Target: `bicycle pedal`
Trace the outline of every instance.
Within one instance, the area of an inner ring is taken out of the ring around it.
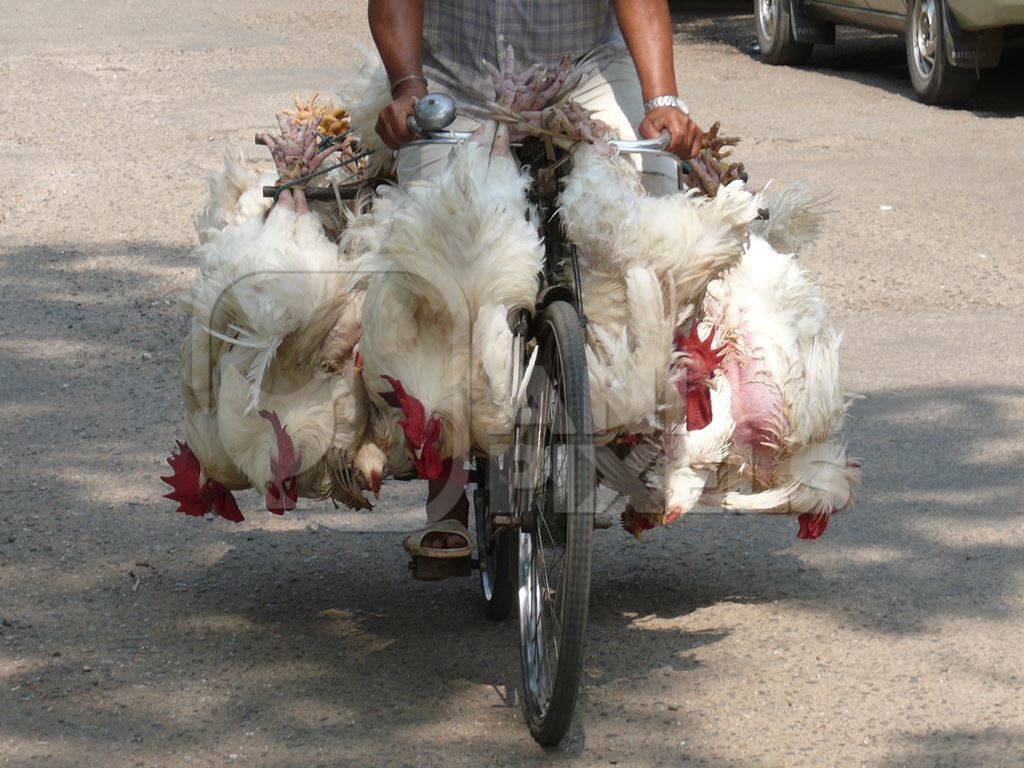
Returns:
[[[472,575],[474,564],[473,557],[447,558],[436,558],[417,556],[413,556],[410,561],[409,566],[414,579],[428,581],[436,581],[454,577],[468,577]]]

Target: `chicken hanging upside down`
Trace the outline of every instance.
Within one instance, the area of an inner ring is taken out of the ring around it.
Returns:
[[[849,506],[859,475],[859,462],[847,457],[846,448],[838,439],[847,405],[838,377],[839,335],[830,327],[820,296],[791,256],[778,253],[765,241],[754,235],[739,264],[710,285],[702,306],[700,332],[718,348],[709,362],[716,372],[710,382],[711,421],[679,424],[670,430],[663,485],[664,507],[629,508],[623,520],[628,530],[638,535],[642,531],[677,519],[699,503],[741,512],[797,515],[800,539],[815,539],[823,533],[832,514]]]
[[[431,480],[446,474],[450,463],[467,455],[471,448],[494,454],[508,444],[513,419],[512,338],[508,320],[520,310],[533,311],[543,253],[535,225],[527,219],[529,179],[510,152],[508,127],[485,121],[471,140],[454,148],[448,167],[439,177],[403,187],[381,187],[371,210],[351,220],[343,244],[368,274],[360,351],[367,390],[377,406],[395,413],[409,454],[420,476]],[[514,99],[515,87],[510,87],[504,100]]]
[[[795,248],[816,236],[821,206],[797,185],[752,196],[744,187],[744,167],[724,161],[737,139],[719,136],[717,123],[707,133],[688,180],[694,191],[652,199],[644,194],[630,164],[580,144],[561,196],[561,213],[568,235],[580,247],[587,325],[587,350],[598,439],[612,442],[598,454],[603,481],[628,497],[622,522],[633,534],[676,520],[700,502],[742,511],[794,514],[800,518],[799,538],[814,538],[823,532],[830,514],[849,505],[859,471],[836,438],[846,406],[838,380],[838,335],[828,326],[821,298],[791,257],[783,255],[751,232],[760,232],[774,242]]]
[[[326,238],[319,216],[310,210],[300,185],[284,190],[267,214],[265,205],[253,205],[265,179],[232,161],[222,176],[211,180],[211,201],[202,217],[199,275],[183,301],[193,318],[193,328],[182,350],[182,383],[186,402],[185,441],[169,462],[174,473],[166,479],[182,512],[195,515],[212,510],[231,520],[242,518],[229,492],[252,486],[265,493],[267,510],[279,514],[295,508],[298,496],[331,497],[357,509],[370,506],[361,491],[378,492],[387,468],[389,441],[386,425],[373,415],[356,364],[362,292],[347,290],[349,268],[337,246]],[[338,120],[338,112],[316,106],[315,98],[306,104],[297,100],[295,112],[278,114],[281,136],[263,136],[277,167],[279,184],[300,179],[319,169],[344,146],[317,131],[326,119]]]

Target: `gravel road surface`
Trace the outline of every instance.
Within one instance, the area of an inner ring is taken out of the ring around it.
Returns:
[[[857,508],[839,516],[819,542],[798,542],[794,521],[694,517],[637,542],[618,529],[598,535],[586,680],[578,722],[561,750],[547,754],[533,744],[519,716],[517,652],[512,624],[492,624],[480,613],[473,579],[429,585],[410,580],[399,541],[420,519],[418,484],[389,485],[375,514],[349,514],[311,503],[280,519],[262,512],[256,495],[243,494],[246,524],[186,519],[172,513],[159,480],[181,416],[175,356],[186,325],[173,300],[196,270],[190,217],[203,199],[202,177],[232,141],[247,147],[294,91],[331,90],[368,36],[363,4],[348,0],[181,2],[78,0],[61,4],[9,1],[0,34],[0,473],[0,766],[518,766],[1001,766],[1024,765],[1024,533],[1022,529],[1024,392],[1024,95],[1020,55],[988,75],[971,110],[949,111],[922,106],[912,99],[899,39],[848,31],[803,69],[768,68],[753,58],[753,24],[746,6],[677,6],[679,80],[696,117],[744,137],[739,153],[754,179],[803,180],[834,199],[826,234],[801,257],[819,278],[845,336],[845,381],[859,395],[848,429],[851,450],[866,461]]]

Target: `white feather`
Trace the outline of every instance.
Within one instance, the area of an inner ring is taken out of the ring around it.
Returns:
[[[274,184],[277,178],[275,170],[261,170],[258,163],[244,159],[238,147],[229,147],[225,152],[223,170],[207,173],[207,181],[209,197],[204,207],[195,220],[195,228],[200,242],[205,244],[211,237],[213,231],[222,230],[227,226],[254,219],[262,220],[271,203],[269,199],[263,197],[262,186]]]
[[[367,176],[384,175],[393,163],[394,153],[382,140],[375,129],[379,113],[392,102],[388,77],[379,57],[375,51],[364,48],[362,52],[362,60],[355,69],[343,78],[344,84],[336,101],[348,112],[351,129],[359,137],[361,149],[374,151],[367,159]]]

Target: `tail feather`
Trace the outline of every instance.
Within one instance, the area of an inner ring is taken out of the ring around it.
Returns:
[[[782,482],[789,482],[795,487],[790,502],[790,509],[795,513],[829,514],[846,508],[852,503],[854,490],[860,479],[859,463],[848,458],[846,446],[840,443],[812,443],[775,467],[775,476]]]
[[[798,182],[780,187],[770,184],[761,192],[761,204],[768,212],[768,218],[755,220],[751,224],[751,232],[765,239],[777,250],[784,253],[796,253],[805,245],[817,239],[821,232],[824,220],[828,214],[829,197],[812,195],[804,184]]]
[[[708,491],[703,494],[700,501],[704,504],[720,506],[733,511],[769,514],[786,514],[790,512],[789,503],[799,487],[794,483],[783,487],[771,489],[757,493],[744,493],[736,491],[723,492],[717,491]]]

